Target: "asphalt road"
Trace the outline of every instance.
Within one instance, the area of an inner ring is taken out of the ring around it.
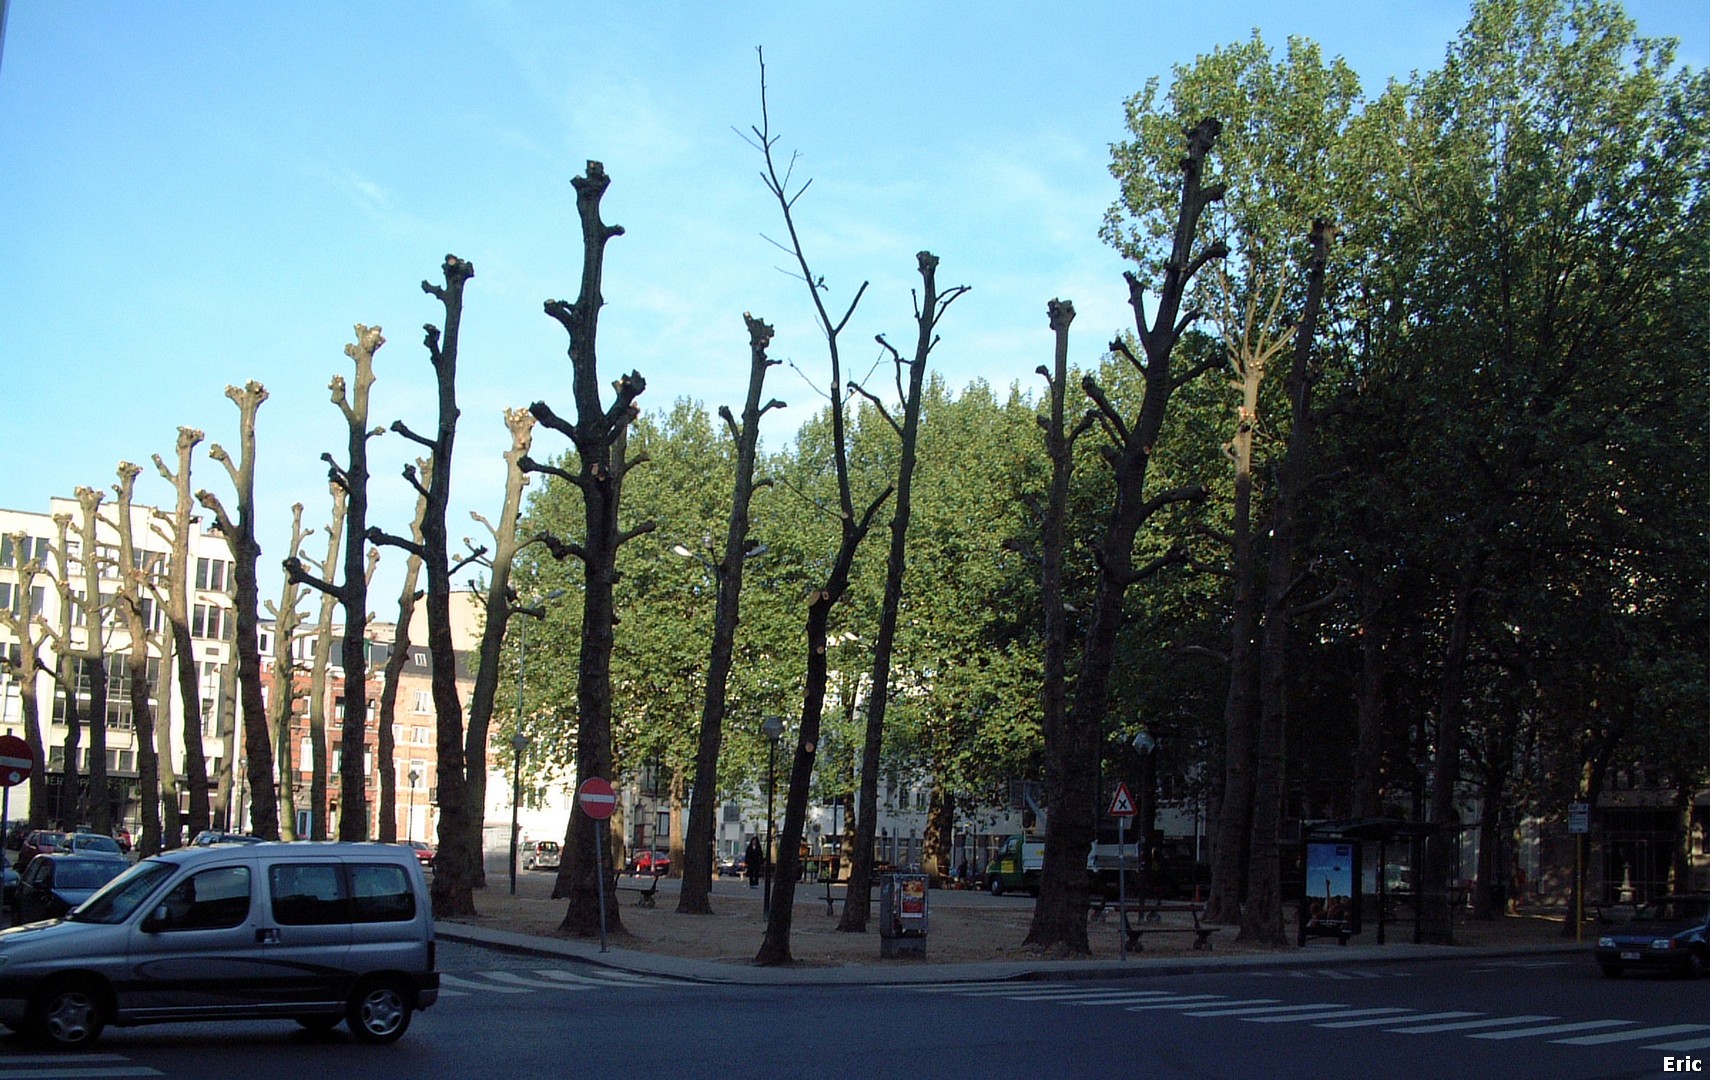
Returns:
[[[1565,956],[1290,969],[1093,981],[879,987],[733,987],[678,983],[441,942],[445,994],[394,1047],[358,1047],[342,1031],[314,1036],[285,1023],[170,1026],[109,1031],[89,1054],[45,1054],[12,1037],[0,1041],[0,1079],[165,1076],[212,1080],[284,1077],[425,1080],[550,1077],[1033,1077],[1420,1080],[1483,1078],[1562,1080],[1680,1075],[1665,1059],[1710,1060],[1710,983],[1648,977],[1602,980],[1587,957]]]

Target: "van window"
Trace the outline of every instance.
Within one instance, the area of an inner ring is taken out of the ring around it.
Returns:
[[[122,922],[132,914],[163,881],[175,872],[175,868],[170,864],[145,859],[125,871],[69,916],[73,921],[112,924]]]
[[[414,919],[416,914],[415,896],[404,868],[396,865],[372,864],[353,864],[349,867],[352,904],[352,921],[358,923],[373,922],[406,921]]]
[[[162,930],[199,930],[235,927],[243,923],[248,917],[250,903],[250,872],[247,866],[212,868],[193,875],[168,892],[161,905],[167,910]]]
[[[340,865],[324,864],[281,864],[269,868],[269,877],[273,919],[281,925],[322,925],[349,922],[347,897]]]

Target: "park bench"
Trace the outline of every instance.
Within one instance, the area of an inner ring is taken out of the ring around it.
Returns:
[[[1095,918],[1100,917],[1107,907],[1120,909],[1121,926],[1128,948],[1137,951],[1144,951],[1144,936],[1151,934],[1193,934],[1192,948],[1196,950],[1211,950],[1212,936],[1220,931],[1221,927],[1203,925],[1200,920],[1205,905],[1196,903],[1173,903],[1150,901],[1119,904],[1099,904],[1095,909]],[[1192,924],[1163,923],[1163,914],[1185,914],[1190,916]]]
[[[637,906],[652,908],[656,906],[655,900],[659,880],[658,876],[648,875],[643,879],[640,875],[627,879],[620,873],[614,875],[614,892],[631,892],[637,894]]]

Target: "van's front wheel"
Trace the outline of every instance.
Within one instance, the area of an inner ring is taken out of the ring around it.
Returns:
[[[99,989],[80,981],[68,981],[52,984],[34,1000],[29,1027],[33,1033],[52,1046],[67,1049],[84,1047],[96,1041],[105,1024],[105,1009]]]
[[[346,1020],[351,1035],[360,1042],[382,1044],[395,1041],[403,1035],[409,1026],[412,1012],[411,996],[400,983],[392,979],[377,979],[360,984],[348,1003]]]

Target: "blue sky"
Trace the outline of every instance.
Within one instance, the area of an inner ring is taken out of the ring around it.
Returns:
[[[465,310],[453,537],[475,530],[468,511],[497,514],[505,439],[500,410],[542,399],[570,413],[565,336],[540,303],[576,295],[581,248],[570,179],[598,158],[613,178],[603,217],[627,230],[608,247],[600,344],[602,377],[641,371],[649,410],[682,398],[739,406],[747,374],[744,310],[777,326],[773,357],[796,361],[823,385],[823,350],[800,285],[778,272],[778,213],[758,181],[759,156],[731,130],[758,122],[756,45],[765,45],[774,129],[814,185],[798,209],[808,251],[840,308],[864,279],[872,283],[847,335],[856,376],[876,359],[873,333],[909,338],[915,251],[940,255],[940,284],[973,286],[951,311],[934,361],[954,387],[978,379],[1037,388],[1033,368],[1050,356],[1045,301],[1074,299],[1076,361],[1092,363],[1115,331],[1129,325],[1120,259],[1096,237],[1113,192],[1107,146],[1123,137],[1122,102],[1151,76],[1258,28],[1275,48],[1299,34],[1348,59],[1373,91],[1391,77],[1436,66],[1469,10],[1452,0],[1020,4],[844,3],[322,2],[83,2],[10,0],[0,70],[0,443],[0,506],[37,511],[78,485],[110,485],[116,462],[169,454],[180,423],[234,445],[237,414],[223,387],[257,378],[271,391],[259,421],[264,583],[282,558],[292,501],[322,523],[328,504],[319,453],[344,447],[343,425],[325,390],[357,322],[384,326],[373,416],[431,428],[433,387],[419,328],[441,314],[419,287],[450,251],[476,264]],[[1680,60],[1702,68],[1710,51],[1710,16],[1701,0],[1636,0],[1627,5],[1644,33],[1681,38]],[[414,500],[396,473],[413,448],[393,435],[375,444],[374,524],[402,531]],[[792,409],[767,421],[773,447],[822,402],[816,390],[784,366],[767,383]],[[219,467],[199,456],[196,483],[228,494]],[[138,498],[168,504],[171,493],[149,467]],[[540,431],[536,456],[560,453],[563,440]],[[387,567],[377,585],[381,611],[396,588]]]

